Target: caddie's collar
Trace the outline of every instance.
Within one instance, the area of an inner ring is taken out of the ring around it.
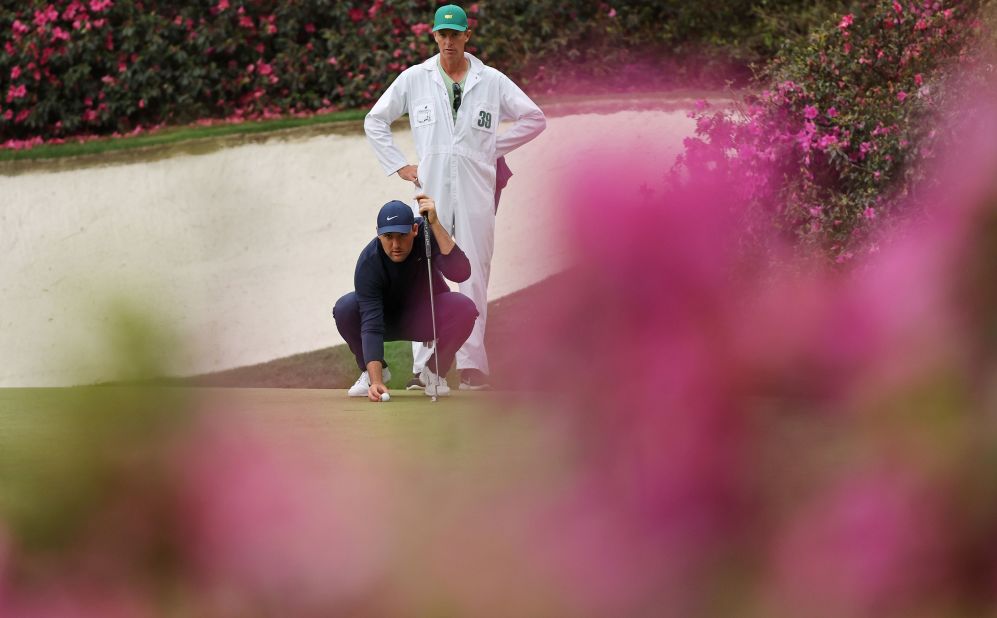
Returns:
[[[478,74],[483,70],[484,66],[483,62],[482,62],[470,53],[464,52],[464,56],[470,63],[469,74]],[[437,68],[439,60],[439,53],[436,54],[422,63],[422,68],[427,71],[437,71]]]

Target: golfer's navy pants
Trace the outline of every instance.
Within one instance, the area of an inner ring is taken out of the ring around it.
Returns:
[[[436,318],[437,348],[433,355],[438,355],[440,373],[446,375],[457,351],[471,334],[478,312],[473,303],[468,297],[456,292],[444,292],[434,296]],[[385,314],[384,341],[433,341],[433,329],[431,309],[428,300],[424,303],[418,303],[408,307],[399,315]],[[355,292],[350,292],[336,302],[333,313],[337,328],[355,356],[358,367],[361,371],[366,370],[363,354],[359,305]],[[431,356],[426,366],[435,372],[437,359]]]

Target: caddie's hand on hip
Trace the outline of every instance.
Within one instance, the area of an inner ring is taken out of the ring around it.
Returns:
[[[418,194],[416,198],[419,208],[419,213],[426,218],[427,222],[431,225],[435,225],[438,220],[435,203],[433,199],[424,194]]]
[[[418,168],[414,165],[407,165],[397,170],[397,175],[404,180],[412,182],[421,188],[421,184],[418,177]]]

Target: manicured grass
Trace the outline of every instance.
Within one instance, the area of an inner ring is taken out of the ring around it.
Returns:
[[[172,145],[196,140],[213,139],[238,135],[250,135],[343,122],[362,120],[367,110],[347,110],[301,118],[284,118],[246,122],[237,124],[222,124],[210,126],[191,126],[168,128],[153,133],[115,138],[104,138],[86,142],[67,142],[63,144],[48,144],[25,150],[0,149],[0,162],[39,160],[98,155],[114,152]]]
[[[517,465],[505,455],[522,448],[532,414],[509,415],[512,409],[529,410],[528,405],[500,393],[456,392],[435,402],[421,392],[396,391],[388,403],[347,397],[342,390],[294,389],[222,389],[146,386],[99,386],[68,388],[0,388],[0,523],[9,523],[30,545],[51,545],[76,528],[65,523],[85,519],[84,514],[115,491],[129,491],[113,485],[101,473],[123,453],[141,454],[163,447],[175,436],[184,439],[202,423],[224,422],[235,431],[263,436],[275,446],[293,450],[302,445],[326,444],[331,452],[364,458],[380,454],[446,470],[465,469],[470,461],[497,474]]]

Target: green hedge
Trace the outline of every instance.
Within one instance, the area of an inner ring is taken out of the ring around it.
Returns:
[[[244,119],[368,106],[401,70],[436,52],[428,27],[436,3],[420,0],[347,2],[335,0],[228,0],[194,1],[34,0],[0,8],[4,53],[0,55],[0,141],[9,147],[27,140],[56,140],[79,135],[103,135],[204,119]],[[709,78],[722,82],[731,66],[742,67],[771,55],[785,31],[801,33],[840,2],[738,1],[707,7],[685,2],[560,2],[552,0],[497,0],[466,4],[474,31],[473,50],[536,93],[574,88],[640,89],[670,81]]]

